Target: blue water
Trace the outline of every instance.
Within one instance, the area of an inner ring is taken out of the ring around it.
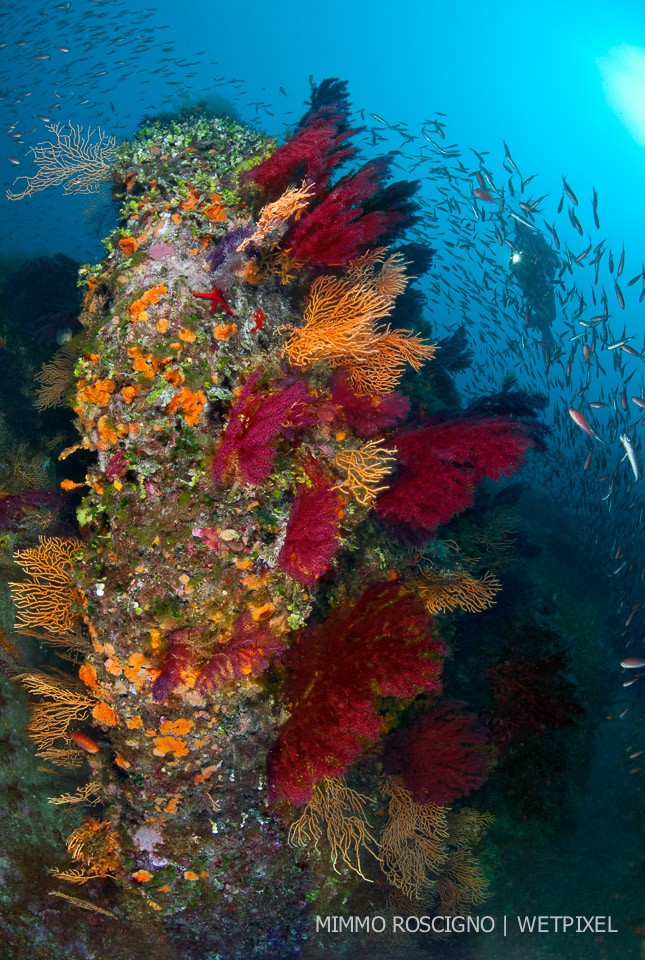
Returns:
[[[37,129],[24,139],[27,145],[38,141],[43,130],[38,115],[105,127],[126,138],[147,112],[217,92],[230,99],[246,120],[257,116],[253,101],[267,103],[273,118],[260,108],[259,119],[269,133],[282,133],[284,122],[299,117],[310,77],[341,76],[349,81],[354,104],[389,120],[416,126],[437,110],[447,113],[451,142],[486,150],[501,159],[501,142],[506,138],[522,171],[539,172],[544,189],[555,195],[561,174],[570,174],[579,193],[588,196],[595,185],[600,194],[603,231],[616,242],[622,238],[637,258],[645,205],[642,189],[643,151],[606,98],[598,62],[622,45],[645,47],[645,23],[640,2],[541,3],[539,8],[509,3],[469,4],[403,3],[393,7],[379,3],[327,3],[324,8],[285,2],[263,6],[191,2],[186,12],[169,3],[141,8],[134,18],[126,3],[72,0],[69,12],[48,6],[18,5],[3,13],[2,87],[7,121],[19,120],[19,130]],[[47,244],[46,208],[51,217],[50,201],[45,209],[7,210],[3,240],[29,250]],[[1,142],[0,165],[7,186],[17,171],[6,158],[25,154],[5,136]],[[217,78],[242,81],[237,87],[218,83]],[[30,59],[42,51],[52,57],[45,62]],[[66,251],[79,254],[70,234]],[[71,211],[55,204],[53,216]],[[638,86],[632,82],[632,97],[638,102]],[[16,104],[12,101],[29,91],[32,95]],[[58,52],[55,46],[69,46],[70,54]]]

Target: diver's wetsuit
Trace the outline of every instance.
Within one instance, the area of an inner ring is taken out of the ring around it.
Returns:
[[[559,261],[557,255],[548,244],[540,232],[517,224],[515,243],[516,250],[511,258],[510,269],[522,289],[529,311],[528,324],[539,329],[546,344],[551,347],[555,344],[551,328],[556,316],[556,305],[553,281]]]

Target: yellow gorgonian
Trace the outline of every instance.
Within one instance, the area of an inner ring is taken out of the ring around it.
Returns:
[[[473,613],[482,611],[493,605],[495,596],[501,588],[501,583],[492,573],[488,572],[478,580],[465,570],[453,570],[437,571],[431,570],[425,572],[418,584],[419,594],[431,614],[444,613],[457,608]]]

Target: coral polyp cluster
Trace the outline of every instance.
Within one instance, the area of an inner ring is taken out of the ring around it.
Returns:
[[[49,585],[49,604],[85,626],[76,680],[25,680],[29,689],[77,712],[58,719],[59,748],[85,757],[90,767],[88,796],[103,809],[78,827],[68,842],[73,864],[58,876],[77,882],[108,876],[153,912],[191,929],[201,947],[228,957],[292,957],[309,931],[308,905],[337,910],[355,886],[378,876],[414,899],[423,895],[459,908],[482,900],[485,883],[471,849],[484,827],[463,841],[468,808],[451,811],[450,804],[483,783],[491,762],[474,716],[438,704],[450,633],[448,611],[490,607],[500,582],[453,557],[436,530],[472,505],[479,484],[516,471],[537,441],[528,418],[491,413],[443,414],[413,425],[404,379],[429,368],[436,348],[413,322],[398,323],[395,304],[411,280],[401,235],[416,217],[413,182],[388,183],[388,159],[372,160],[337,178],[339,167],[356,157],[344,84],[328,80],[313,90],[311,108],[282,148],[230,120],[193,116],[147,122],[134,142],[121,147],[113,175],[124,215],[102,264],[84,270],[83,336],[75,368],[74,409],[81,439],[65,456],[81,451],[89,463],[84,482],[65,485],[83,490],[78,516],[83,542],[74,546],[72,607]],[[43,580],[14,587],[19,604],[46,588]],[[383,763],[382,737],[403,725],[400,741],[392,733]],[[331,860],[314,852],[325,837],[331,845]],[[292,844],[309,845],[310,870]],[[424,781],[423,765],[437,772],[434,783]]]

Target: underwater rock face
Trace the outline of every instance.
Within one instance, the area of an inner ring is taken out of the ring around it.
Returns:
[[[77,371],[77,411],[85,444],[98,451],[98,463],[89,476],[93,489],[80,511],[92,533],[82,561],[87,620],[93,625],[93,652],[87,661],[95,671],[96,693],[114,714],[94,711],[110,728],[110,741],[123,776],[118,799],[128,812],[119,823],[123,851],[141,891],[157,911],[197,930],[210,914],[218,916],[207,945],[230,956],[271,955],[277,938],[286,957],[289,940],[300,938],[304,901],[303,875],[287,845],[285,827],[267,801],[266,760],[280,719],[272,696],[254,679],[284,643],[290,617],[307,617],[309,596],[275,569],[276,542],[285,521],[289,476],[260,488],[220,482],[213,476],[213,455],[235,395],[261,357],[263,389],[283,377],[276,327],[294,320],[285,298],[271,288],[261,294],[236,276],[229,260],[242,261],[235,252],[213,273],[209,259],[237,215],[237,199],[228,194],[235,165],[264,147],[260,137],[227,121],[211,121],[201,133],[190,125],[153,129],[135,145],[123,168],[135,209],[105,262],[90,272],[83,318],[88,335]],[[154,829],[153,839],[140,843],[145,829]],[[258,324],[260,301],[267,319]],[[210,301],[201,296],[219,291]]]
[[[383,184],[389,165],[371,162],[329,187],[330,173],[351,155],[344,85],[329,80],[312,93],[312,109],[282,148],[230,120],[190,116],[151,121],[119,152],[114,177],[124,216],[102,263],[80,271],[85,290],[73,405],[81,438],[78,447],[95,455],[83,485],[63,480],[64,489],[89,488],[77,512],[83,541],[47,540],[17,558],[29,580],[13,589],[22,602],[22,623],[53,633],[38,605],[44,590],[55,600],[58,645],[66,638],[82,658],[77,681],[25,674],[29,691],[65,705],[43,741],[32,721],[30,732],[47,760],[91,768],[89,783],[72,801],[100,802],[68,839],[71,867],[54,875],[69,884],[115,879],[127,914],[154,916],[187,957],[215,953],[225,959],[295,957],[312,935],[314,914],[340,914],[354,894],[379,906],[385,881],[410,900],[458,913],[485,899],[486,884],[472,851],[491,819],[488,814],[418,802],[395,774],[383,778],[378,744],[417,696],[421,710],[441,696],[447,630],[431,614],[490,607],[499,583],[429,534],[471,504],[477,483],[514,472],[536,440],[521,417],[445,417],[413,431],[403,426],[411,404],[397,389],[407,367],[419,370],[436,349],[413,331],[384,325],[408,281],[403,253],[386,247],[412,218],[414,184]],[[422,465],[437,462],[434,488],[414,511],[423,489]],[[491,761],[472,757],[481,783]],[[450,451],[441,459],[439,438],[450,436]]]

